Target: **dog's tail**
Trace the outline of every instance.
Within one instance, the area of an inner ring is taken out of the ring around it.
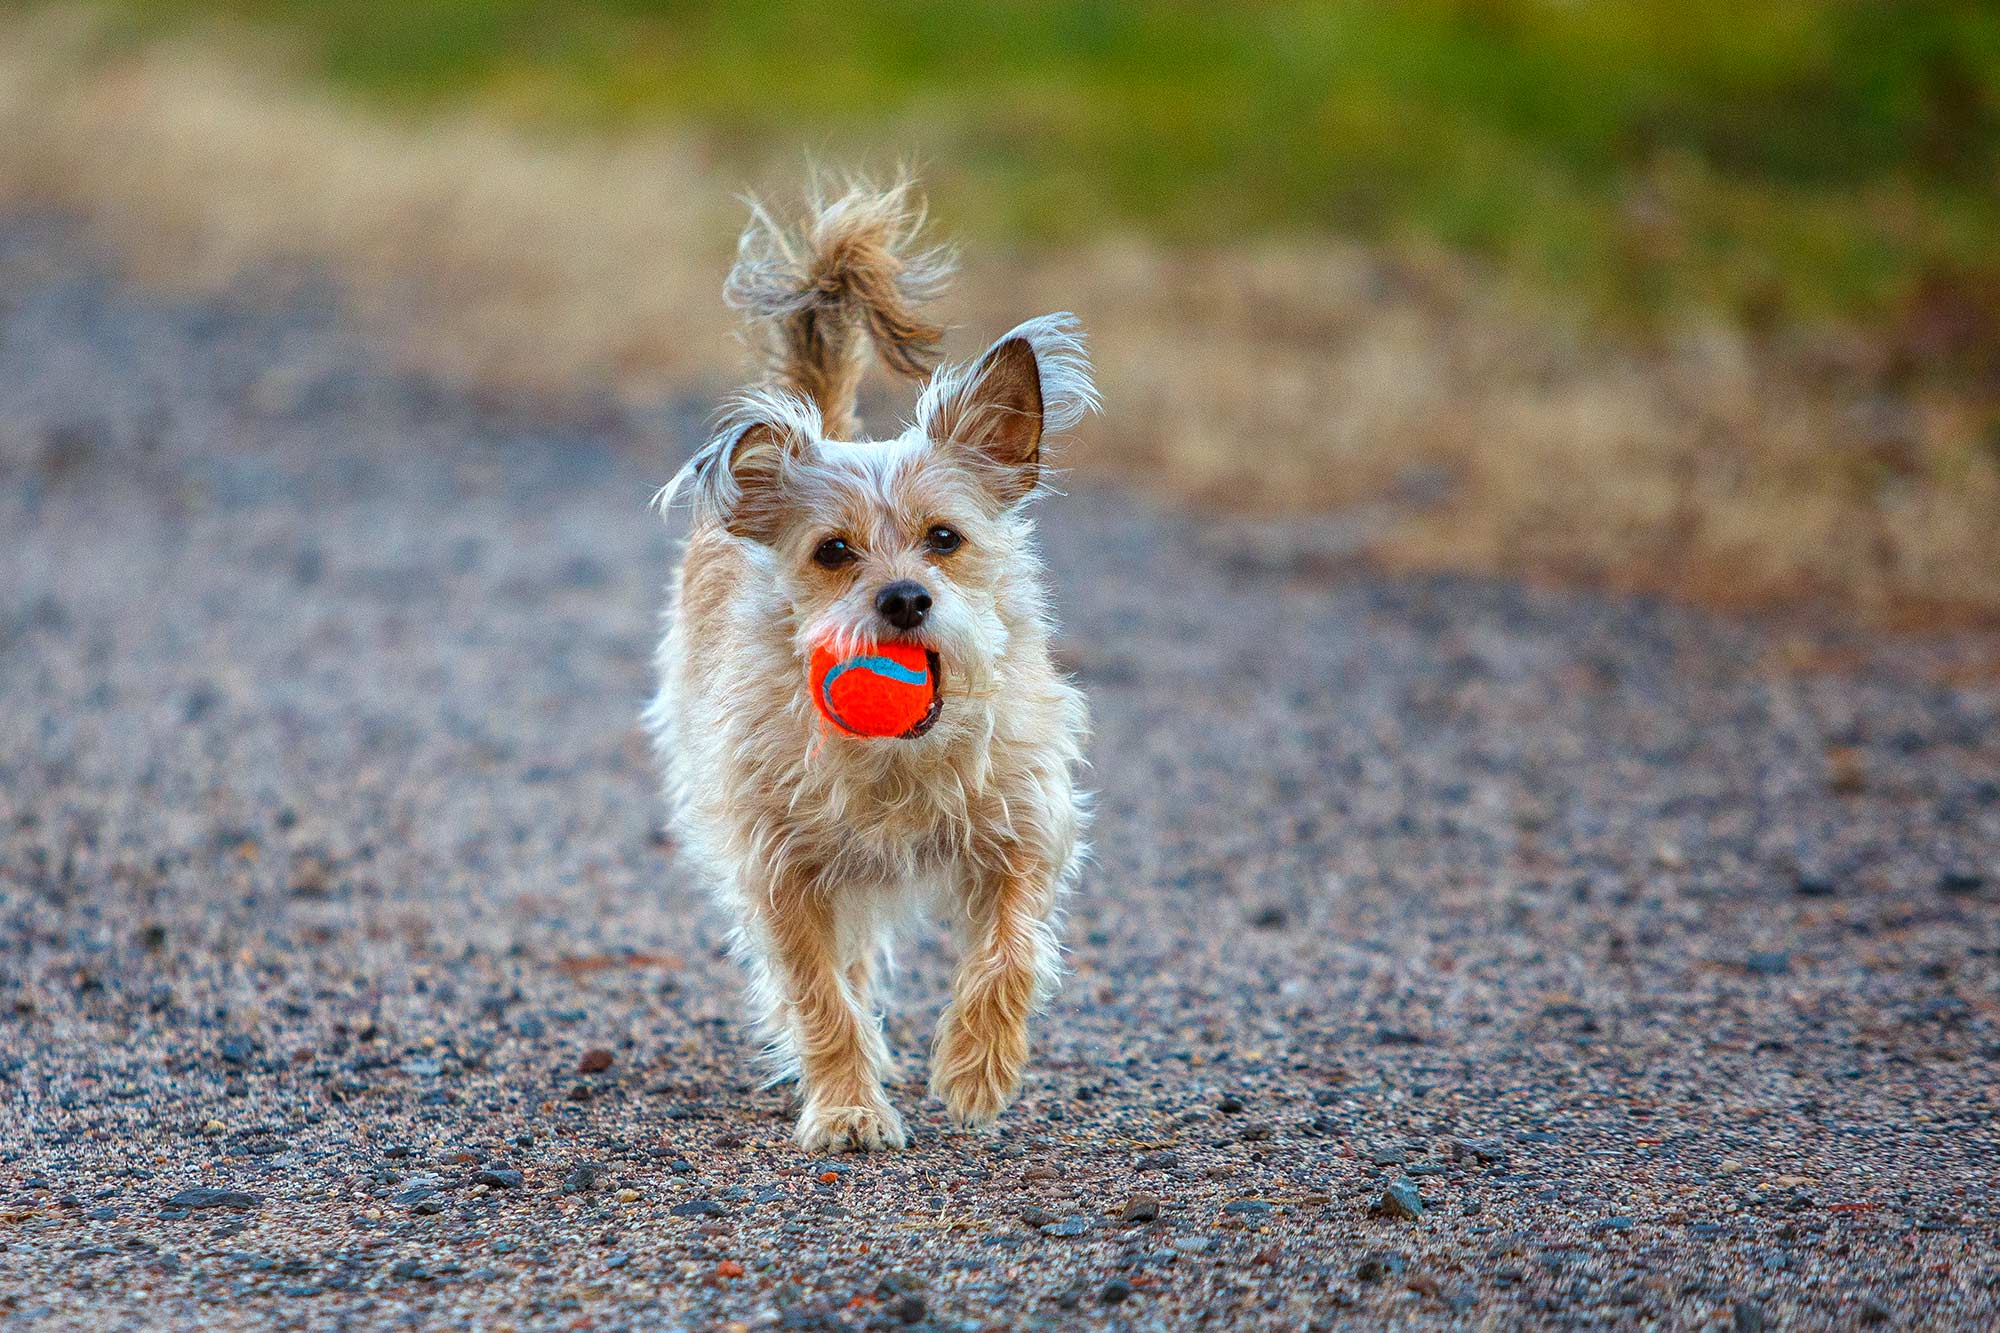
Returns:
[[[798,226],[782,225],[761,202],[750,200],[751,221],[739,240],[738,257],[723,289],[726,302],[745,313],[773,387],[791,391],[817,405],[828,436],[851,439],[857,436],[856,395],[869,343],[892,372],[915,378],[930,370],[942,328],[923,317],[919,307],[942,292],[955,264],[949,249],[920,246],[925,211],[910,181],[901,177],[884,190],[852,182],[835,198],[815,195]]]

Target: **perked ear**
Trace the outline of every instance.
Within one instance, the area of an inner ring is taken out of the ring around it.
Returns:
[[[687,499],[697,521],[719,522],[733,535],[766,544],[774,543],[782,530],[788,474],[809,457],[823,434],[818,411],[810,402],[785,392],[753,391],[734,398],[720,418],[715,432],[656,496],[655,504],[664,514],[678,499]]]
[[[1099,405],[1080,332],[1072,315],[1054,314],[1024,323],[997,341],[972,365],[941,370],[925,389],[917,408],[917,424],[933,442],[963,451],[1003,506],[1011,507],[1033,494],[1041,477],[1043,435],[1070,428]]]

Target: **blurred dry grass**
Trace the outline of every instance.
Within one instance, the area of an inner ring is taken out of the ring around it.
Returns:
[[[1958,382],[1891,373],[1880,341],[1837,333],[1748,335],[1719,322],[1637,342],[1508,294],[1452,260],[1416,264],[1326,242],[1257,249],[1171,250],[1135,239],[1040,256],[973,253],[950,315],[967,329],[954,350],[1043,309],[1074,308],[1090,330],[1110,409],[1069,458],[1079,477],[1117,476],[1179,501],[1248,512],[1314,512],[1367,502],[1382,521],[1375,554],[1393,564],[1503,570],[1746,605],[1828,598],[1901,623],[2000,618],[2000,447],[1992,405]],[[739,362],[717,291],[736,223],[736,179],[671,137],[555,142],[469,117],[408,126],[371,117],[198,47],[155,46],[103,60],[87,18],[45,13],[0,49],[0,200],[73,208],[148,279],[205,288],[276,261],[303,260],[334,274],[355,311],[416,368],[503,395],[565,396],[604,387],[639,400],[726,380]]]

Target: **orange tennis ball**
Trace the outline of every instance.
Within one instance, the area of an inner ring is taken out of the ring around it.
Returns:
[[[941,707],[941,675],[936,655],[919,646],[900,642],[885,642],[860,647],[839,657],[823,644],[815,647],[811,656],[809,674],[815,707],[833,727],[856,736],[912,738],[922,735],[934,723]]]

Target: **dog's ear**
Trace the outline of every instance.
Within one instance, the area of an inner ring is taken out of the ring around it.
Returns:
[[[960,451],[1003,507],[1015,506],[1033,493],[1043,474],[1044,435],[1071,427],[1098,404],[1080,333],[1072,316],[1059,313],[1024,323],[997,341],[972,365],[940,371],[927,386],[917,408],[918,427],[938,445]]]
[[[686,497],[698,519],[717,521],[734,535],[765,544],[772,544],[782,531],[789,475],[816,450],[821,433],[818,413],[810,403],[786,393],[756,392],[736,398],[722,416],[716,431],[655,499],[663,512],[677,500]]]

